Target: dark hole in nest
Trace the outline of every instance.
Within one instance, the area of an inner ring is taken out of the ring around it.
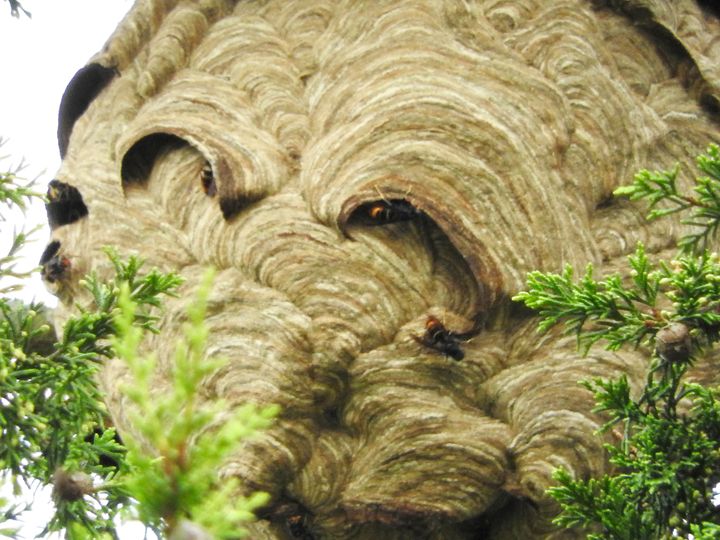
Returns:
[[[700,99],[700,104],[703,109],[709,114],[716,117],[720,115],[720,101],[716,97],[709,94],[704,94]]]
[[[720,3],[716,0],[698,0],[700,7],[707,13],[712,15],[716,17],[720,17]]]
[[[118,73],[114,67],[108,67],[95,63],[91,63],[78,71],[73,77],[66,88],[61,100],[59,111],[57,137],[61,157],[65,156],[74,124],[89,106],[94,99]]]
[[[224,218],[227,222],[234,217],[241,211],[250,205],[260,200],[263,196],[251,197],[245,196],[247,197],[221,197],[219,204]]]
[[[51,230],[61,226],[73,223],[88,215],[88,210],[78,189],[71,185],[57,180],[53,180],[48,184],[47,197],[49,202],[46,205],[46,212]]]
[[[602,198],[596,205],[596,210],[604,209],[610,207],[617,202],[617,200],[612,193],[610,193]]]
[[[149,135],[140,139],[127,151],[122,160],[121,175],[124,189],[132,185],[145,185],[159,156],[165,152],[192,145],[187,141],[173,134],[160,132]],[[210,197],[219,196],[219,206],[225,220],[230,220],[241,211],[251,204],[260,200],[263,196],[251,197],[246,195],[239,197],[224,193],[218,183],[215,171],[206,159],[204,165],[199,174],[199,184],[204,193]]]
[[[147,181],[155,161],[160,152],[167,149],[180,148],[188,144],[184,139],[168,133],[154,133],[143,138],[136,142],[128,151],[124,156],[122,160],[121,175],[123,186],[130,184],[141,184]]]
[[[58,240],[54,240],[47,245],[40,258],[39,263],[40,265],[44,265],[50,261],[58,252],[60,248],[61,244]]]

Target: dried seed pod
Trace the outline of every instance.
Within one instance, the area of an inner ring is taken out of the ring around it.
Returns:
[[[690,355],[692,344],[689,328],[684,323],[674,322],[667,325],[658,331],[655,338],[655,349],[657,354],[664,359],[670,362],[687,361]]]
[[[94,485],[90,476],[81,472],[69,472],[61,468],[57,468],[53,475],[53,485],[52,496],[57,501],[73,501],[81,499],[85,495],[95,491]]]

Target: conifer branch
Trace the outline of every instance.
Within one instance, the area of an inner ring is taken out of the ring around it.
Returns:
[[[705,250],[720,224],[720,153],[714,144],[698,160],[699,168],[709,176],[697,178],[694,197],[680,194],[676,186],[678,165],[671,172],[639,172],[631,186],[620,188],[614,194],[649,201],[648,220],[688,210],[692,215],[682,221],[696,226],[698,230],[680,240],[681,255],[671,262],[650,263],[641,244],[629,258],[630,280],[616,275],[595,281],[591,265],[577,283],[569,266],[560,274],[533,272],[528,275],[528,290],[513,297],[539,312],[541,332],[561,323],[567,333],[575,333],[584,351],[601,339],[611,351],[628,344],[654,347],[643,391],[634,399],[626,375],[616,380],[596,379],[580,383],[593,392],[597,405],[593,411],[605,414],[607,421],[599,431],[607,431],[620,422],[624,426],[620,444],[605,446],[620,473],[595,479],[575,479],[565,469],[556,470],[554,478],[560,484],[547,492],[559,502],[563,510],[554,522],[563,527],[584,527],[590,540],[647,540],[692,534],[697,538],[717,538],[720,522],[716,492],[720,475],[720,390],[682,381],[697,354],[720,341],[720,266],[717,254]],[[682,399],[691,402],[690,412],[684,414],[678,407]]]

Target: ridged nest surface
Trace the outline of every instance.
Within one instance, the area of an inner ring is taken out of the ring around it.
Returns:
[[[610,196],[640,168],[667,168],[680,161],[685,180],[695,175],[693,158],[718,136],[720,85],[720,20],[713,4],[682,0],[589,1],[585,0],[329,0],[198,1],[138,0],[104,47],[72,80],[62,102],[58,134],[64,161],[56,179],[78,189],[86,209],[53,230],[60,264],[52,284],[63,302],[60,319],[87,301],[76,282],[87,270],[110,273],[102,245],[143,256],[149,265],[180,272],[187,280],[180,297],[165,305],[160,333],[145,344],[159,355],[158,392],[165,387],[174,344],[203,268],[210,264],[219,270],[210,302],[208,356],[224,356],[230,363],[203,383],[203,397],[283,406],[276,425],[248,444],[220,471],[274,496],[262,519],[251,526],[251,538],[287,538],[291,533],[277,508],[291,502],[301,509],[306,538],[460,539],[565,538],[575,533],[554,530],[548,520],[557,509],[544,493],[554,468],[563,466],[582,478],[609,470],[599,436],[591,393],[576,383],[583,378],[627,374],[638,388],[648,355],[635,351],[577,353],[574,338],[536,332],[537,321],[510,301],[531,270],[559,271],[567,263],[579,270],[591,261],[601,273],[624,267],[624,258],[640,240],[653,254],[671,250],[684,228],[672,220],[646,224],[643,209]],[[107,364],[101,382],[119,430],[131,430],[126,400],[117,388],[129,377],[121,361]],[[443,345],[457,337],[464,359]],[[704,366],[696,377],[710,379],[717,370]]]

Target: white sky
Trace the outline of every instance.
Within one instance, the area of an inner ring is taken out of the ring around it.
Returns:
[[[0,162],[0,170],[10,170],[23,161],[28,163],[21,176],[29,179],[38,178],[38,190],[44,192],[60,163],[56,136],[58,107],[65,87],[72,77],[103,44],[132,4],[132,0],[22,0],[22,4],[32,15],[31,20],[22,15],[18,20],[10,16],[8,1],[0,0],[0,112],[0,136],[7,141],[0,149],[0,156],[9,156]],[[0,254],[5,255],[14,229],[27,228],[42,223],[45,228],[34,235],[35,240],[26,250],[27,261],[23,266],[30,269],[36,265],[49,237],[44,206],[36,203],[26,216],[11,214],[5,223],[0,223]],[[33,538],[47,521],[47,513],[51,511],[48,493],[42,493],[35,505],[36,512],[26,516],[22,534],[24,538]],[[20,296],[28,301],[34,298],[55,306],[55,299],[47,293],[37,274]],[[142,527],[123,527],[122,536],[129,539],[142,538]],[[5,485],[1,495],[12,498]],[[0,208],[0,212],[7,216],[6,208]]]
[[[64,89],[76,71],[83,66],[94,53],[101,49],[106,40],[132,4],[131,0],[22,0],[22,5],[33,15],[30,20],[22,14],[18,20],[9,15],[9,2],[0,0],[0,75],[2,82],[0,89],[0,137],[8,141],[0,149],[0,156],[9,156],[0,162],[0,170],[9,170],[24,161],[27,165],[21,175],[29,179],[37,178],[40,191],[44,192],[60,163],[56,136],[58,108]],[[34,235],[35,240],[25,252],[28,258],[27,268],[36,266],[49,236],[43,204],[36,204],[25,217],[26,229],[40,223],[46,227]],[[35,298],[53,306],[57,301],[46,292],[39,275],[35,275],[19,296],[27,301]],[[0,254],[5,255],[12,235],[13,227],[22,228],[22,215],[11,215],[7,223],[0,223]],[[0,208],[4,215],[6,208]]]

